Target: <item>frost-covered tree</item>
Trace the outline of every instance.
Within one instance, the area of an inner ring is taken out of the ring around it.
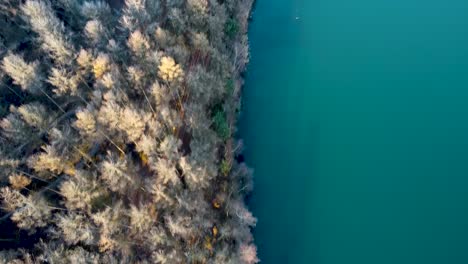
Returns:
[[[65,199],[64,202],[67,208],[74,210],[81,210],[90,211],[92,207],[93,200],[97,199],[102,196],[106,194],[102,187],[97,180],[96,175],[91,175],[84,171],[80,170],[75,172],[73,177],[69,180],[61,183],[59,190],[62,195]]]
[[[36,32],[39,36],[42,48],[46,51],[50,53],[51,57],[59,61],[60,63],[65,64],[73,57],[74,51],[73,45],[71,43],[69,34],[68,34],[62,21],[57,18],[54,11],[49,3],[45,1],[39,1],[29,0],[22,6],[22,10],[31,26],[32,30]]]
[[[112,191],[124,193],[128,186],[132,184],[135,181],[129,173],[129,162],[129,157],[120,158],[116,154],[112,153],[108,153],[106,160],[102,162],[100,167],[101,177],[103,180]]]
[[[59,231],[64,240],[67,244],[74,245],[80,243],[88,245],[94,244],[95,234],[95,229],[92,225],[90,220],[85,217],[84,215],[76,213],[71,213],[64,215],[59,215],[57,220],[56,220]]]
[[[37,228],[42,228],[48,225],[48,220],[50,220],[52,208],[48,205],[46,200],[42,197],[37,195],[32,194],[25,198],[23,206],[15,210],[11,218],[17,225],[21,229],[29,230],[33,234]]]
[[[39,71],[39,67],[38,62],[34,62],[30,63],[25,62],[23,58],[18,55],[12,53],[7,56],[3,58],[2,67],[3,71],[9,75],[13,80],[15,84],[20,86],[22,89],[27,91],[33,94],[39,94],[42,90],[42,81],[43,77]]]

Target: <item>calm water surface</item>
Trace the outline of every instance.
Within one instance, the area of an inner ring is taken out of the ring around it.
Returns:
[[[468,263],[468,0],[355,0],[257,0],[250,36],[252,57],[244,93],[244,103],[240,135],[246,142],[246,160],[255,170],[255,191],[250,205],[259,219],[255,234],[262,263],[376,264],[415,263]]]

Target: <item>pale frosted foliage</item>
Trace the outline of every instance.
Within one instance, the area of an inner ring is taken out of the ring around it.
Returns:
[[[141,56],[142,55],[150,49],[150,45],[148,39],[138,30],[133,32],[130,36],[128,40],[128,44],[129,48],[133,51],[135,55]]]
[[[132,184],[133,180],[127,173],[127,169],[128,165],[127,158],[120,158],[113,154],[108,153],[108,159],[102,162],[100,168],[101,174],[101,178],[106,182],[108,187],[113,191],[118,192],[123,192],[127,189],[128,185]]]
[[[51,146],[56,149],[56,151],[63,155],[76,144],[78,143],[79,139],[78,135],[74,132],[69,124],[64,125],[61,129],[56,128],[52,128],[48,133],[49,137],[49,141]]]
[[[111,71],[104,74],[100,80],[98,80],[98,84],[108,89],[112,89],[115,88],[120,87],[120,82],[117,77],[117,73],[115,73]]]
[[[86,36],[95,44],[103,43],[105,42],[107,33],[106,33],[105,29],[99,20],[91,20],[86,23],[84,30]]]
[[[76,263],[97,264],[101,262],[101,263],[104,261],[100,260],[100,259],[99,255],[89,252],[80,247],[76,247],[73,249],[68,251],[67,254],[67,259],[68,263]]]
[[[11,53],[4,57],[2,63],[2,67],[3,71],[9,75],[13,80],[15,84],[20,86],[24,90],[31,92],[29,93],[37,94],[41,92],[42,86],[42,77],[40,74],[38,64],[37,62],[29,63],[25,62],[23,58],[17,55]]]
[[[63,263],[65,258],[66,258],[66,252],[62,243],[52,242],[45,243],[42,239],[37,247],[43,253],[36,257],[37,260],[43,262],[41,263],[45,263],[56,264]]]
[[[99,110],[98,117],[99,122],[106,125],[110,130],[114,130],[118,128],[120,123],[121,119],[120,115],[122,111],[121,107],[114,101],[112,100],[107,100],[102,106]]]
[[[151,256],[152,259],[154,263],[159,264],[166,264],[173,263],[171,259],[171,258],[168,253],[164,252],[164,250],[160,249],[161,250],[154,251]]]
[[[99,18],[102,19],[107,16],[111,15],[111,10],[109,6],[106,1],[100,0],[94,0],[90,1],[84,1],[84,2],[81,6],[81,14],[85,17],[89,19],[95,19]]]
[[[93,214],[91,216],[93,220],[96,225],[100,226],[100,239],[98,243],[101,253],[115,248],[117,242],[112,238],[114,234],[120,232],[123,224],[129,224],[123,220],[124,215],[121,202],[117,202],[112,208],[108,207],[104,210]]]
[[[172,58],[174,58],[174,60],[179,62],[179,65],[183,65],[188,63],[190,56],[190,55],[194,54],[192,53],[184,47],[176,45],[177,46],[172,46],[165,49],[165,52],[166,50],[167,54],[171,54]]]
[[[161,47],[166,47],[170,45],[175,42],[175,38],[171,33],[164,29],[160,27],[157,27],[155,31],[154,36],[158,45]]]
[[[52,120],[52,116],[46,109],[43,105],[37,102],[32,102],[34,103],[25,104],[17,108],[13,106],[10,106],[10,111],[11,113],[0,122],[0,127],[2,128],[2,132],[5,137],[11,139],[15,142],[20,143],[23,141],[29,141],[34,133],[38,133],[40,129],[41,130],[46,130]]]
[[[240,258],[243,263],[244,264],[254,264],[260,262],[260,261],[257,256],[257,249],[255,245],[251,244],[247,245],[248,244],[241,244],[239,248],[239,250]]]
[[[124,14],[121,19],[121,24],[126,28],[131,31],[133,31],[137,28],[144,25],[150,19],[149,15],[146,11],[146,0],[125,0],[125,4],[126,6],[124,10]]]
[[[93,199],[98,198],[102,194],[99,188],[98,182],[93,178],[94,176],[86,174],[84,171],[77,171],[73,177],[66,181],[61,184],[60,189],[60,193],[64,196],[65,200],[65,204],[67,208],[72,210],[81,209],[86,210],[90,209]]]
[[[26,197],[24,196],[17,190],[12,189],[8,187],[4,187],[0,189],[0,196],[2,200],[2,208],[7,211],[11,212],[21,207],[25,204],[26,200]]]
[[[194,131],[206,131],[209,129],[212,124],[212,120],[208,118],[204,106],[196,102],[188,104],[186,104],[184,110],[185,108],[185,120],[188,126]]]
[[[102,260],[99,255],[89,252],[78,246],[70,247],[65,248],[63,242],[55,242],[49,241],[45,243],[41,240],[37,248],[41,254],[34,256],[34,262],[28,262],[23,264],[38,263],[61,264],[95,264],[106,263],[115,264],[118,262],[114,262],[106,261]]]
[[[183,124],[182,123],[181,117],[178,111],[174,109],[170,108],[170,106],[168,105],[161,105],[159,108],[159,113],[162,120],[162,123],[166,125],[166,126],[174,131],[179,127]]]
[[[13,174],[9,176],[9,181],[11,185],[14,189],[16,189],[20,190],[27,186],[31,183],[31,179],[21,174]]]
[[[81,67],[86,68],[91,68],[93,64],[93,58],[91,53],[84,49],[81,49],[79,53],[77,58],[77,62]]]
[[[148,156],[151,156],[156,155],[157,149],[157,144],[156,139],[150,136],[143,134],[139,139],[136,145],[138,145],[136,147],[139,152],[142,152]]]
[[[204,195],[203,197],[203,192],[194,192],[187,190],[182,190],[176,197],[177,203],[179,208],[188,212],[192,212],[197,211],[197,215],[204,216],[204,214],[208,213],[210,205],[206,201]],[[205,219],[205,223],[201,224],[207,228],[210,228],[212,225],[211,221]],[[196,219],[196,216],[192,217]]]
[[[208,41],[207,37],[205,33],[192,33],[192,39],[191,39],[194,46],[198,49],[202,51],[207,52],[210,48],[209,39]]]
[[[108,234],[115,232],[119,232],[121,223],[125,223],[122,218],[124,217],[124,213],[121,202],[118,202],[111,207],[113,208],[107,207],[102,211],[92,214],[92,218],[95,224],[100,226],[101,233]]]
[[[2,134],[7,138],[18,144],[26,141],[30,139],[33,134],[30,127],[23,121],[14,110],[13,113],[11,113],[1,120],[0,125],[2,129]]]
[[[107,102],[114,102],[118,103],[122,105],[129,105],[130,101],[130,100],[127,93],[121,89],[109,89],[111,90],[105,92],[103,95],[103,99]],[[115,78],[118,78],[118,74],[120,74],[117,70],[115,73],[111,73],[113,74]]]
[[[245,165],[245,163],[242,163],[235,167],[235,168],[232,173],[232,177],[236,179],[236,182],[240,183],[242,182],[241,192],[248,193],[253,190],[253,174],[252,170]]]
[[[49,219],[51,215],[51,210],[44,198],[41,196],[31,195],[26,198],[24,206],[16,210],[13,214],[11,218],[17,225],[19,228],[29,230],[32,232],[37,228],[46,226]]]
[[[154,182],[156,183],[153,183],[150,190],[153,195],[154,202],[158,205],[166,204],[168,205],[172,205],[175,201],[170,195],[168,192],[167,187],[159,182]]]
[[[64,240],[69,244],[74,245],[78,243],[83,243],[87,245],[92,245],[94,240],[93,228],[90,223],[89,219],[82,215],[75,213],[70,213],[66,215],[59,215],[57,222],[57,225],[63,235]]]
[[[171,250],[167,252],[162,250],[159,250],[152,253],[152,259],[154,263],[159,264],[167,264],[178,263],[182,263],[184,262],[180,256],[181,254],[175,250]]]
[[[118,242],[116,241],[112,238],[110,236],[104,235],[101,234],[98,244],[99,246],[99,251],[102,252],[110,251],[115,250],[116,247]]]
[[[167,233],[166,233],[165,229],[161,226],[153,225],[149,231],[150,232],[146,232],[145,238],[146,237],[150,245],[150,248],[153,250],[160,248],[165,245],[170,244]]]
[[[38,247],[41,251],[43,253],[36,258],[36,259],[44,263],[56,264],[63,263],[65,258],[66,258],[66,252],[62,243],[52,242],[45,243],[43,240],[40,240]]]
[[[51,115],[43,105],[37,102],[32,102],[34,103],[25,104],[17,108],[17,112],[19,113],[21,117],[30,127],[35,128],[41,130],[45,130],[49,125],[52,121]]]
[[[155,167],[156,170],[158,174],[158,178],[162,183],[166,184],[170,183],[174,185],[176,185],[180,184],[180,180],[177,173],[175,165],[164,159],[160,159],[157,163]]]
[[[21,164],[20,160],[8,158],[7,159],[7,155],[3,153],[3,152],[0,147],[0,181],[2,182],[12,173],[16,173],[16,168]]]
[[[161,86],[159,82],[155,81],[151,87],[151,94],[153,97],[156,103],[156,105],[168,105],[171,98],[170,93],[168,87],[162,85]]]
[[[236,70],[239,71],[243,71],[248,63],[250,58],[249,57],[249,50],[248,41],[246,37],[245,36],[242,38],[242,42],[236,42],[234,45],[234,60],[233,64]]]
[[[240,32],[243,34],[241,35],[247,37],[248,24],[249,18],[251,14],[251,11],[254,0],[243,0],[239,1],[235,1],[237,2],[237,20],[239,23]]]
[[[96,78],[101,78],[104,74],[110,70],[110,59],[108,55],[103,53],[100,53],[97,58],[93,61],[93,72]]]
[[[63,19],[69,19],[73,20],[74,18],[74,16],[78,16],[80,15],[79,11],[81,3],[81,1],[71,0],[55,0],[53,2],[57,9],[58,8],[62,8],[67,11],[65,13],[66,17],[62,18]]]
[[[35,155],[28,159],[28,166],[32,168],[37,172],[47,172],[49,171],[55,174],[59,174],[65,171],[68,166],[63,161],[61,156],[57,154],[55,149],[50,146],[46,146],[42,148],[44,152],[40,152],[40,153]],[[44,174],[47,179],[53,176],[51,175]]]
[[[190,189],[193,190],[201,189],[206,188],[209,186],[209,180],[212,178],[210,174],[208,174],[204,168],[191,163],[187,157],[182,157],[179,162],[179,164],[183,172],[183,175]]]
[[[211,217],[212,213],[211,208],[205,200],[201,192],[198,194],[185,194],[181,196],[185,200],[185,204],[180,205],[181,198],[179,196],[179,206],[184,206],[188,212],[190,212],[191,221],[191,225],[193,228],[193,232],[198,235],[202,235],[202,230],[209,230],[213,231],[213,227],[217,224],[215,219]]]
[[[241,223],[251,227],[255,227],[257,220],[247,208],[246,208],[244,203],[238,200],[236,200],[230,203],[230,209],[233,214],[238,218]]]
[[[68,63],[73,56],[74,52],[73,45],[69,42],[68,37],[63,24],[54,14],[54,12],[50,6],[44,1],[37,1],[29,0],[21,7],[27,17],[32,28],[40,37],[43,49],[51,53],[52,57],[62,63]]]
[[[187,28],[186,21],[186,14],[183,13],[180,8],[175,7],[170,9],[168,13],[168,17],[169,27],[171,28],[175,35],[178,35],[183,34],[184,30]]]
[[[95,117],[93,113],[88,109],[80,109],[76,114],[77,119],[74,124],[74,125],[79,131],[81,135],[88,136],[94,136],[97,132],[97,125]]]
[[[225,45],[225,42],[223,41],[224,31],[228,15],[226,14],[226,10],[224,6],[218,3],[218,1],[214,1],[210,0],[210,8],[212,15],[208,16],[208,23],[209,29],[208,34],[213,45]]]
[[[133,88],[137,88],[138,86],[143,84],[145,73],[141,68],[135,66],[131,66],[127,69],[129,80],[133,81],[132,82],[132,84],[134,84]]]
[[[65,69],[52,68],[49,77],[47,81],[55,87],[53,90],[55,94],[60,95],[65,95],[69,94],[76,95],[78,91],[77,92],[78,86],[80,81],[78,76],[66,71]]]
[[[131,205],[130,212],[130,224],[132,228],[132,230],[138,233],[145,232],[149,230],[154,223],[153,218],[156,216],[151,216],[147,208],[144,206],[137,207],[133,205]]]
[[[147,124],[147,131],[148,133],[152,138],[154,140],[161,138],[165,131],[162,129],[164,129],[163,126],[157,118],[156,116],[150,116],[152,117],[148,117]]]
[[[106,50],[111,54],[114,55],[114,58],[122,56],[127,56],[127,52],[128,52],[125,48],[125,43],[121,43],[120,41],[116,41],[115,39],[110,39],[107,44],[106,46]]]
[[[187,8],[189,12],[190,10],[189,14],[188,19],[193,23],[196,28],[206,28],[205,24],[207,19],[208,9],[208,0],[187,0]]]
[[[89,104],[95,106],[97,106],[96,107],[101,105],[103,101],[103,91],[99,90],[101,89],[97,89],[91,92],[93,93],[90,94],[91,98],[90,97]]]
[[[157,50],[156,48],[152,48],[150,52],[146,54],[145,60],[146,59],[149,64],[150,62],[152,66],[157,66],[159,63],[161,58],[165,56],[165,52],[161,50]],[[150,44],[151,42],[153,46],[154,45],[158,44],[159,46],[159,43],[155,43],[155,41],[154,40],[150,40]],[[155,69],[151,69],[153,73],[153,71]],[[151,80],[153,81],[157,80],[155,79]]]
[[[187,183],[191,189],[195,190],[204,188],[208,186],[210,180],[216,177],[217,173],[217,167],[215,163],[216,159],[216,154],[210,144],[205,143],[198,139],[194,139],[191,143],[191,147],[192,151],[189,157],[181,158],[179,163],[186,177]]]
[[[160,0],[146,0],[146,11],[150,17],[151,21],[148,22],[152,22],[156,19],[157,19],[163,15],[163,11],[164,7],[162,5],[164,2]],[[167,2],[165,3],[168,4],[174,1],[175,0],[172,0]],[[176,0],[179,1],[181,0]]]
[[[159,148],[162,155],[166,158],[171,161],[173,161],[177,160],[180,156],[180,154],[178,150],[180,147],[182,143],[180,140],[172,135],[167,135],[161,143]]]
[[[140,138],[144,131],[145,127],[145,120],[141,113],[140,113],[133,109],[127,107],[122,110],[120,117],[120,128],[125,132],[127,136],[131,141],[135,141],[139,138]]]
[[[206,0],[187,0],[187,3],[191,9],[195,11],[203,14],[207,12],[208,8],[208,1]]]
[[[166,218],[165,216],[166,224],[166,225],[172,235],[174,236],[189,237],[193,232],[191,219],[189,217],[173,216],[175,217],[168,216]]]
[[[145,5],[146,1],[147,0],[125,0],[125,4],[126,6],[127,12],[143,12],[146,7]]]
[[[220,82],[213,72],[209,72],[204,68],[198,64],[190,73],[187,77],[187,83],[191,93],[194,98],[198,102],[202,104],[206,104],[223,95],[225,91],[224,84],[223,82]]]
[[[103,99],[108,102],[116,102],[120,103],[124,105],[128,105],[130,101],[129,102],[128,94],[124,91],[121,89],[109,89],[111,90],[105,92],[103,95]],[[117,80],[121,72],[117,71],[113,71],[111,72],[110,72],[116,80]]]
[[[224,245],[222,249],[217,249],[214,254],[214,263],[233,264],[238,264],[234,259],[233,261],[232,256],[231,249]]]
[[[164,80],[169,82],[176,81],[182,81],[183,79],[184,74],[180,65],[175,62],[173,58],[166,56],[162,58],[160,64],[158,68],[158,74],[160,78]]]

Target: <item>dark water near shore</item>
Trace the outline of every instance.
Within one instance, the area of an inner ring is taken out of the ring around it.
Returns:
[[[255,235],[262,263],[379,264],[412,263],[468,263],[468,1],[464,0],[356,0],[258,0],[250,32],[252,57],[243,98],[244,105],[240,135],[246,142],[246,160],[255,170],[255,191],[250,204],[259,220]]]

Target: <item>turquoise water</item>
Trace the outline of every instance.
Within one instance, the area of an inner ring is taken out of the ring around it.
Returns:
[[[244,92],[240,136],[245,140],[247,161],[255,171],[255,191],[250,205],[260,222],[254,232],[262,263],[376,264],[415,263],[468,263],[468,1],[456,0],[435,1],[431,0],[326,0],[257,0],[250,35],[252,56]]]

